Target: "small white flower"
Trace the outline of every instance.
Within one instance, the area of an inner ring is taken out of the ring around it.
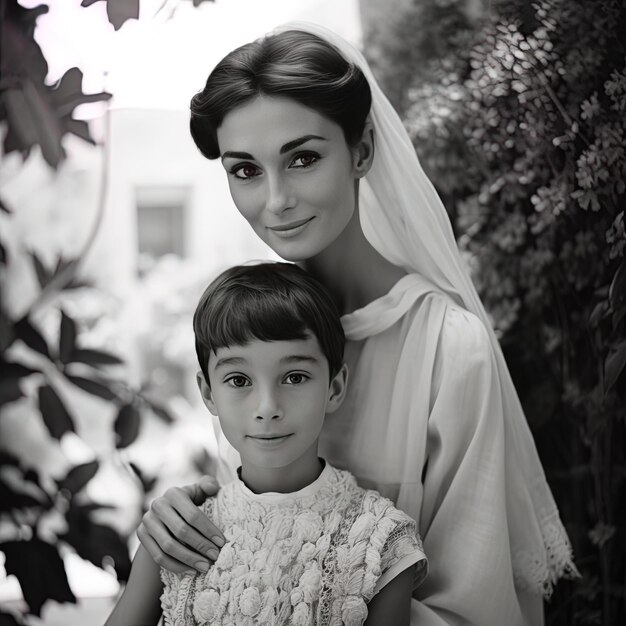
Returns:
[[[311,603],[318,599],[321,587],[322,577],[316,563],[315,565],[305,571],[300,578],[299,585],[302,590],[305,601]]]
[[[196,597],[193,607],[193,615],[198,622],[207,622],[213,619],[216,615],[216,610],[220,598],[218,593],[212,589],[208,589],[200,592]]]
[[[241,596],[239,602],[239,607],[243,615],[253,617],[260,611],[261,605],[261,600],[259,592],[256,587],[248,587]]]
[[[307,626],[309,623],[309,608],[304,602],[300,602],[295,608],[291,617],[291,623],[294,626]]]
[[[344,626],[361,626],[367,617],[368,612],[367,607],[363,599],[359,596],[349,595],[344,600],[342,608],[342,618]]]
[[[314,544],[310,542],[306,542],[302,547],[297,557],[300,562],[306,563],[312,560],[317,552],[317,548]]]
[[[320,536],[323,528],[321,516],[313,511],[308,510],[303,512],[294,519],[294,533],[297,537],[306,542],[315,542]]]

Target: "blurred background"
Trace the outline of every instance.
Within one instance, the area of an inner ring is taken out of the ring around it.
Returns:
[[[233,208],[221,165],[202,158],[188,134],[188,103],[215,64],[230,50],[293,18],[322,23],[363,48],[383,88],[404,120],[423,164],[445,202],[459,242],[499,336],[577,557],[581,579],[560,583],[546,606],[546,624],[614,626],[626,618],[626,373],[626,282],[624,212],[626,169],[626,4],[621,0],[584,1],[388,0],[123,0],[0,0],[1,38],[0,125],[2,140],[0,187],[0,625],[70,626],[103,623],[128,573],[129,557],[137,544],[133,532],[151,499],[169,487],[215,471],[217,450],[212,421],[196,394],[191,314],[203,287],[224,267],[252,259],[275,258]]]

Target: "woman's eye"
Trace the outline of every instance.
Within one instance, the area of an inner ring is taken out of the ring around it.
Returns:
[[[251,164],[243,164],[234,168],[231,172],[235,178],[242,180],[247,180],[254,177],[259,175],[260,171],[257,167]]]
[[[248,382],[248,380],[243,376],[234,376],[225,381],[231,386],[237,388],[239,388],[247,386]]]
[[[302,384],[307,378],[304,374],[298,373],[292,373],[287,376],[285,380],[288,384],[297,385]]]
[[[312,153],[302,153],[295,156],[291,164],[291,167],[300,168],[304,168],[309,167],[314,164],[320,159],[319,155]]]

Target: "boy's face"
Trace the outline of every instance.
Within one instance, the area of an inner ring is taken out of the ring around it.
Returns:
[[[275,341],[268,342],[255,339],[245,345],[220,348],[215,355],[212,351],[208,365],[211,388],[199,375],[199,383],[206,405],[213,414],[218,415],[223,432],[229,441],[240,453],[243,463],[260,468],[283,468],[289,466],[296,470],[299,463],[317,462],[317,441],[326,415],[339,407],[344,396],[347,374],[345,366],[329,384],[329,364],[313,334],[303,340]]]

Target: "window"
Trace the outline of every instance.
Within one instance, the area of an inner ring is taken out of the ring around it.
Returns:
[[[187,187],[147,187],[136,189],[137,223],[137,249],[138,253],[137,272],[140,277],[152,268],[159,258],[168,254],[174,254],[184,258],[186,254],[186,209]]]

